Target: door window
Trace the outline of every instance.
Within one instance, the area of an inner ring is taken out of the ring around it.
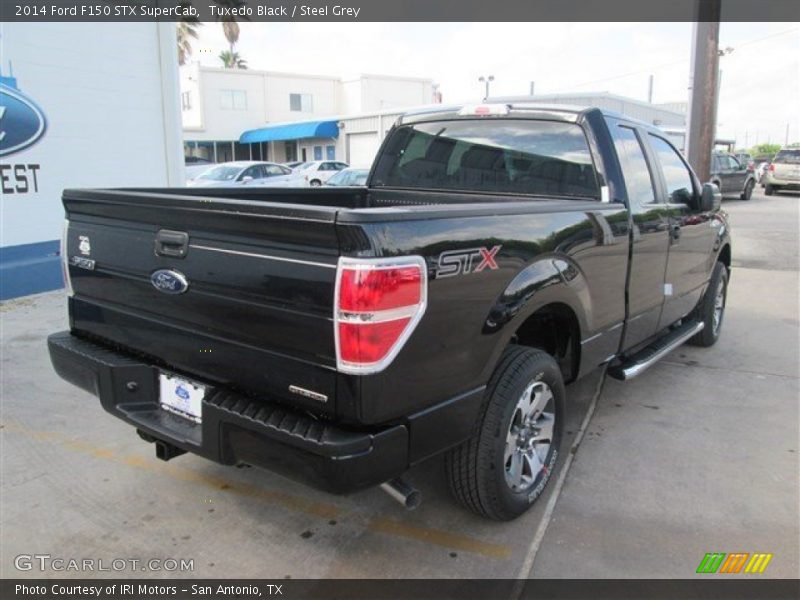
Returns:
[[[242,181],[245,177],[249,177],[253,179],[260,179],[264,176],[260,165],[255,165],[245,169],[239,178],[239,181]]]
[[[629,202],[641,205],[649,204],[655,202],[655,194],[652,176],[640,141],[636,133],[632,128],[623,126],[611,129],[614,133],[614,143],[622,166]]]
[[[674,148],[665,140],[653,134],[649,134],[651,144],[661,166],[667,188],[669,203],[680,203],[689,204],[694,194],[694,188],[692,176],[683,160]]]
[[[263,166],[265,173],[265,177],[272,177],[276,176],[285,175],[281,167],[277,165],[265,165]]]

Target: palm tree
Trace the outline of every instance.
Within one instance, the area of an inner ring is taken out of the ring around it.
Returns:
[[[240,28],[235,16],[222,16],[220,19],[225,37],[229,44],[229,50],[231,54],[235,54],[235,47],[240,35]],[[238,9],[246,6],[245,0],[214,0],[214,3],[222,7],[234,9]],[[250,20],[245,16],[241,16],[238,20]]]
[[[193,21],[180,21],[177,25],[177,44],[179,65],[185,65],[192,53],[192,40],[198,38],[197,28],[203,24],[201,22]]]
[[[248,67],[245,59],[241,58],[238,52],[233,52],[226,50],[220,53],[219,57],[225,68],[246,70]]]

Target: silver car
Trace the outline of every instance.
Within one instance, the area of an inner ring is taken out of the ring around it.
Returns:
[[[796,146],[787,146],[778,152],[767,169],[764,176],[765,194],[769,196],[781,190],[800,190],[800,147]]]
[[[191,187],[225,187],[250,185],[255,186],[288,187],[293,177],[293,171],[287,167],[272,162],[242,161],[235,161],[214,165],[186,184]]]

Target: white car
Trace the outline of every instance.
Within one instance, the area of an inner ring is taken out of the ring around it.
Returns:
[[[349,166],[348,164],[338,161],[312,161],[301,164],[294,169],[295,179],[294,184],[298,186],[310,186],[315,187],[320,186],[328,181],[333,175]]]
[[[225,187],[250,185],[255,186],[286,187],[293,185],[295,175],[290,168],[274,163],[251,161],[235,161],[215,165],[204,171],[186,184],[191,187]]]

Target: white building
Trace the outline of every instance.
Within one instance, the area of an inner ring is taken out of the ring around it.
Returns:
[[[0,300],[57,288],[62,286],[58,247],[65,217],[60,197],[64,188],[182,185],[184,178],[181,138],[177,59],[174,24],[124,23],[37,22],[33,23],[5,23],[0,31],[0,53],[2,64],[0,75],[0,174],[2,183],[0,237]]]
[[[341,140],[339,124],[342,116],[389,111],[393,108],[431,103],[433,96],[433,83],[431,79],[398,77],[379,75],[363,75],[350,81],[332,77],[265,71],[212,68],[195,63],[181,68],[181,100],[183,123],[184,149],[187,156],[196,156],[218,162],[240,159],[260,159],[278,161],[335,159],[346,160],[346,140]],[[242,133],[253,130],[265,131],[243,139]],[[303,121],[304,126],[297,129],[284,125]]]

